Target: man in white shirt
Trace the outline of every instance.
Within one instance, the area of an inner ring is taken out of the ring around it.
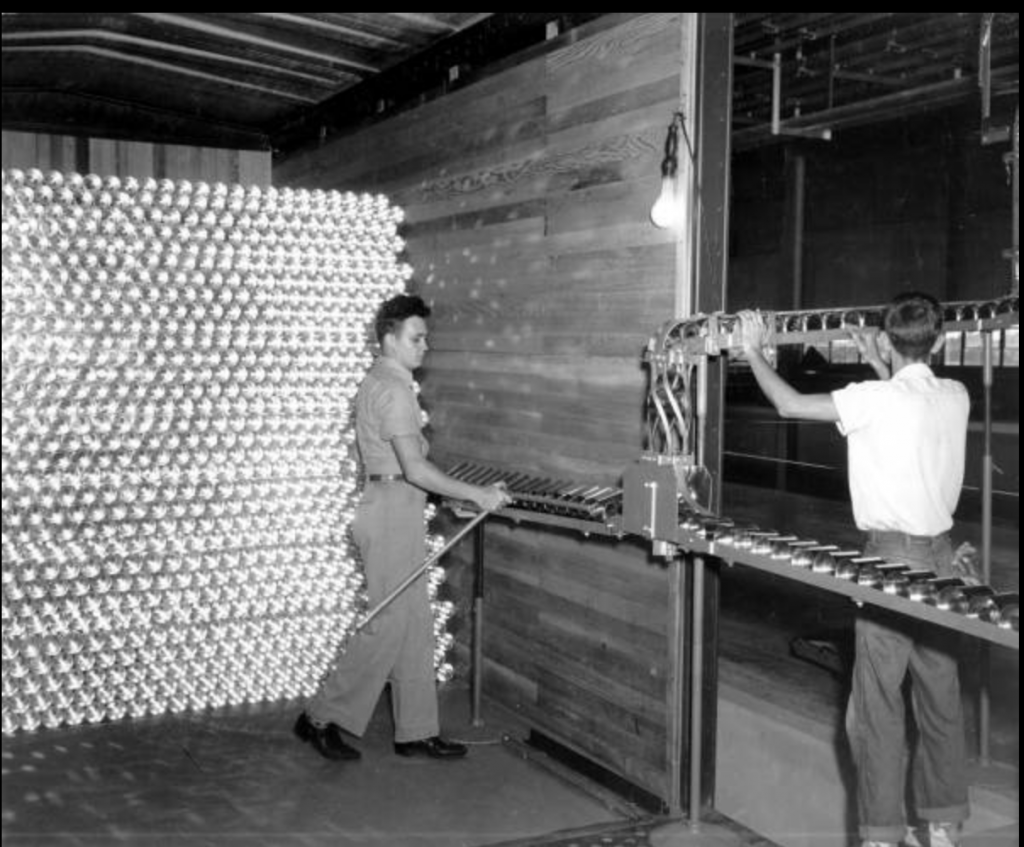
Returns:
[[[850,493],[856,525],[866,533],[865,553],[951,575],[953,552],[948,534],[962,485],[969,402],[967,391],[959,382],[935,377],[926,361],[943,343],[941,306],[927,294],[903,294],[887,308],[879,334],[855,333],[856,343],[881,380],[855,383],[829,394],[801,394],[775,372],[761,353],[766,330],[758,314],[742,311],[743,351],[762,390],[783,417],[837,422],[848,443]],[[938,629],[882,610],[864,610],[856,623],[856,657],[846,724],[852,754],[857,770],[859,828],[863,847],[896,847],[905,834],[904,801],[906,741],[902,684],[908,670],[912,680],[912,700],[920,741],[913,772],[918,815],[929,823],[930,846],[945,847],[959,843],[960,824],[968,817],[965,736],[956,659]]]

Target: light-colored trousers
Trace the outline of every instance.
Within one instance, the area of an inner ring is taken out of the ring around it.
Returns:
[[[431,737],[439,733],[437,698],[433,661],[434,644],[433,621],[425,574],[347,643],[336,664],[306,708],[313,721],[335,723],[358,737],[364,733],[385,684],[390,681],[396,742],[407,742]],[[407,576],[421,566],[425,558],[424,492],[403,481],[368,482],[353,522],[353,534],[365,568],[370,609],[374,607]]]

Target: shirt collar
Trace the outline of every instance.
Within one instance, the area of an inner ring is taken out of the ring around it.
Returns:
[[[934,375],[929,365],[922,362],[912,362],[901,369],[891,378],[895,379],[909,379],[926,377],[930,377]]]
[[[376,366],[388,371],[401,378],[410,385],[414,382],[414,378],[413,374],[396,360],[388,356],[381,355],[377,360]]]

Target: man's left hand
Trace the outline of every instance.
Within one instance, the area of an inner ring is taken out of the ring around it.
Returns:
[[[752,351],[760,352],[765,345],[767,331],[762,314],[759,310],[742,310],[738,314],[741,337],[741,348],[745,356],[749,356]]]

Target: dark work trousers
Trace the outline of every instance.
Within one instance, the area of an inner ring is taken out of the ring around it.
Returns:
[[[333,722],[359,737],[363,734],[385,684],[390,681],[396,742],[408,742],[438,735],[438,711],[433,659],[434,643],[433,616],[428,597],[427,575],[422,576],[362,630],[350,639],[341,657],[308,705],[308,713],[314,721]],[[353,524],[353,533],[366,573],[369,604],[371,609],[425,561],[424,491],[402,481],[367,482]]]
[[[954,635],[939,627],[879,610],[863,611],[856,623],[856,652],[851,695],[846,716],[847,732],[857,773],[859,828],[861,838],[896,843],[905,836],[904,788],[906,783],[907,752],[904,699],[901,686],[909,670],[911,678],[912,705],[919,736],[918,749],[913,757],[913,788],[919,817],[928,821],[959,822],[969,815],[966,776],[965,734]],[[893,532],[871,531],[864,554],[931,569],[940,575],[950,575],[953,552],[948,535],[925,537]]]

